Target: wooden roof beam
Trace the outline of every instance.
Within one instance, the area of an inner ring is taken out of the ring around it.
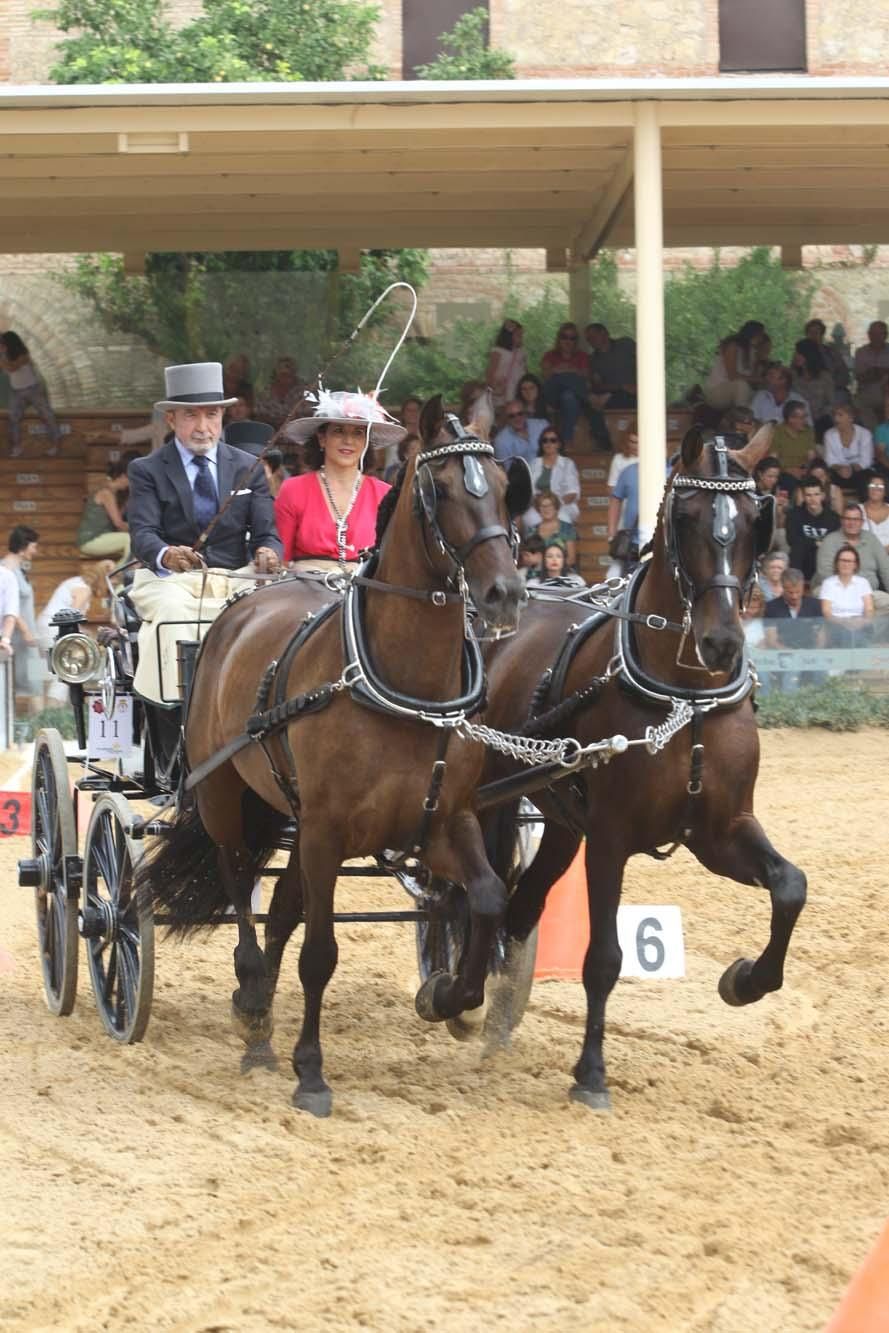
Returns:
[[[587,260],[595,256],[605,243],[631,187],[633,178],[633,152],[631,144],[626,150],[613,174],[608,186],[600,197],[593,213],[575,237],[572,248],[576,261]]]

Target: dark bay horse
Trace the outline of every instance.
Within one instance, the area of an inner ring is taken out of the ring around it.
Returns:
[[[284,947],[299,920],[306,921],[298,968],[305,998],[303,1026],[292,1057],[298,1080],[293,1103],[317,1115],[329,1115],[332,1095],[323,1077],[319,1028],[323,992],[338,962],[332,909],[338,869],[344,860],[399,848],[418,854],[434,873],[467,886],[474,943],[461,976],[437,976],[417,997],[428,1018],[442,1019],[483,1004],[486,958],[506,902],[504,883],[490,868],[472,801],[485,755],[480,745],[463,741],[444,718],[479,709],[485,678],[464,639],[465,589],[491,628],[513,631],[527,596],[512,555],[512,519],[531,502],[528,469],[507,476],[489,445],[446,424],[439,398],[426,405],[421,420],[423,448],[382,503],[378,531],[383,528],[377,564],[343,601],[322,583],[297,578],[260,588],[225,608],[203,641],[188,707],[185,740],[188,764],[197,781],[195,803],[182,805],[168,833],[144,863],[147,887],[181,931],[220,923],[230,904],[238,916],[233,1016],[237,1030],[264,1063],[271,1059],[272,1002]],[[243,734],[264,690],[267,702],[273,679],[280,687],[275,698],[316,700],[333,683],[324,708],[307,707],[282,730],[244,747],[202,778],[194,771]],[[284,820],[296,818],[297,830],[286,870],[276,888],[267,923],[265,953],[259,946],[249,902],[255,874],[278,842]],[[294,652],[287,648],[308,616],[320,623]]]
[[[738,611],[753,576],[756,545],[766,542],[761,505],[746,482],[758,458],[768,451],[769,432],[763,431],[746,447],[732,453],[721,440],[707,446],[696,430],[687,435],[659,517],[650,562],[635,577],[623,606],[637,617],[655,616],[673,622],[666,629],[605,617],[574,655],[553,705],[600,677],[599,697],[561,721],[554,735],[573,735],[585,744],[617,733],[635,739],[664,721],[676,699],[693,705],[696,717],[655,756],[635,745],[605,766],[586,768],[533,798],[547,817],[538,856],[517,882],[507,913],[507,950],[526,939],[540,917],[549,888],[569,866],[584,835],[591,933],[582,973],[587,1002],[586,1032],[570,1096],[597,1110],[609,1108],[603,1049],[606,1001],[620,974],[621,958],[616,921],[625,864],[630,856],[681,842],[713,873],[766,889],[772,902],[769,942],[756,960],[738,959],[719,982],[719,994],[729,1005],[746,1005],[781,987],[788,944],[806,895],[805,875],[773,848],[752,809],[760,753]],[[547,711],[537,686],[590,608],[532,601],[513,640],[493,646],[489,663],[489,725],[517,731],[532,709]],[[492,816],[488,834],[492,864],[506,875],[515,836],[508,809]],[[486,778],[496,777],[496,765],[490,763]]]

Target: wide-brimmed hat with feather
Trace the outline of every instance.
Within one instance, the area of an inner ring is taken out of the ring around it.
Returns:
[[[304,443],[322,426],[335,423],[368,426],[371,446],[385,446],[398,444],[408,433],[379,403],[372,395],[356,392],[340,391],[332,392],[319,388],[317,393],[306,393],[305,400],[315,405],[313,414],[286,422],[279,432],[280,437],[294,443]]]

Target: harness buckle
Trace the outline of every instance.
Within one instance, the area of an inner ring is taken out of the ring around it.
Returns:
[[[655,630],[661,631],[667,628],[668,622],[666,616],[653,613],[646,616],[645,621],[646,627]]]
[[[430,597],[431,603],[437,607],[445,607],[447,603],[447,596],[445,592],[438,590],[436,590],[431,593]]]

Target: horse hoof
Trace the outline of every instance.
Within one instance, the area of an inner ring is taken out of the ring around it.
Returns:
[[[262,1013],[249,1013],[239,1008],[233,996],[231,1011],[231,1020],[234,1031],[245,1043],[249,1047],[257,1046],[269,1042],[274,1030],[274,1022],[273,1013],[271,1009]]]
[[[449,980],[449,973],[442,971],[436,971],[431,974],[421,986],[415,997],[415,1008],[418,1015],[427,1022],[434,1023],[443,1021],[447,1016],[439,1011],[435,1003],[435,991],[439,982],[444,978]]]
[[[293,1094],[292,1101],[295,1108],[308,1113],[317,1118],[327,1118],[331,1115],[332,1107],[332,1094],[329,1088],[319,1091],[308,1091],[297,1088]]]
[[[607,1091],[595,1092],[575,1083],[569,1091],[569,1099],[585,1106],[590,1110],[598,1112],[610,1112],[612,1108],[610,1096]]]
[[[745,996],[741,994],[740,988],[749,978],[753,965],[750,960],[740,958],[730,965],[722,975],[718,984],[718,993],[725,1003],[734,1007],[740,1007],[753,1002],[760,997],[753,994]]]
[[[270,1043],[268,1040],[248,1045],[247,1049],[242,1056],[240,1068],[242,1074],[247,1074],[257,1067],[275,1071],[278,1067],[278,1059]]]

